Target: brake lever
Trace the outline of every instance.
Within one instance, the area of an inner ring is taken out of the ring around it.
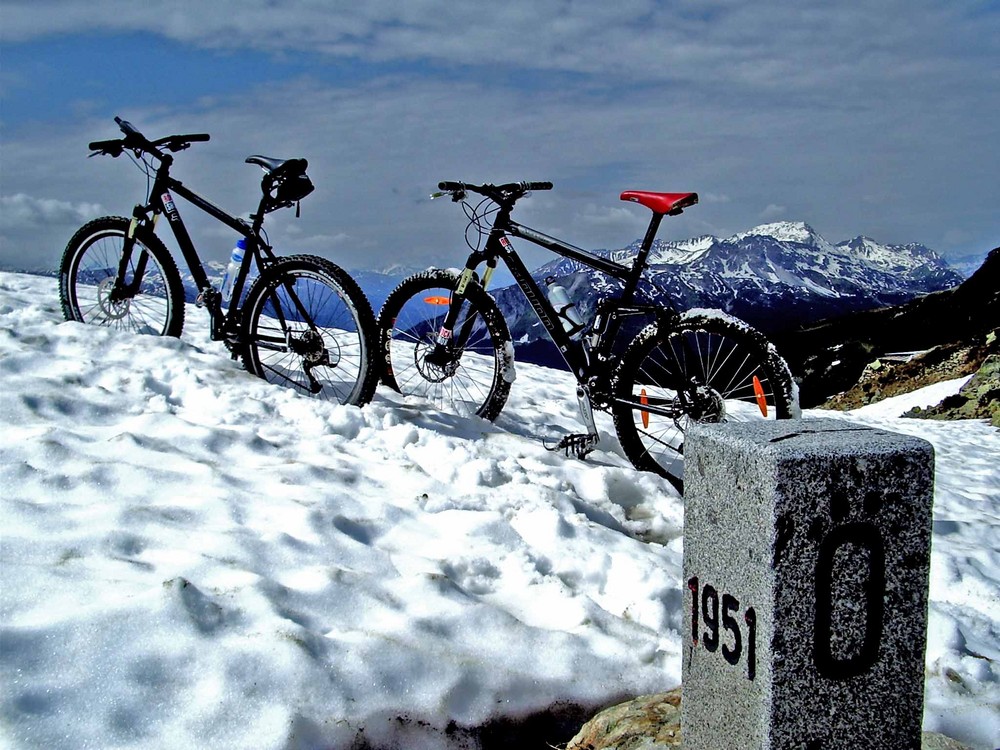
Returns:
[[[463,190],[457,190],[455,191],[441,191],[435,192],[430,195],[430,199],[434,200],[450,194],[452,202],[460,202],[465,199],[467,193]]]
[[[103,155],[107,155],[116,158],[122,154],[124,150],[123,148],[118,148],[113,150],[96,150],[91,152],[88,156],[88,158],[92,158],[96,156]]]

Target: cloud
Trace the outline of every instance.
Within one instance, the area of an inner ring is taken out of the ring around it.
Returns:
[[[99,0],[5,0],[3,40],[21,42],[56,35],[92,32],[144,32],[212,49],[249,49],[380,62],[426,62],[456,71],[469,68],[559,72],[588,75],[592,86],[615,86],[646,81],[691,82],[726,88],[738,85],[748,93],[777,95],[839,89],[845,96],[875,86],[908,84],[916,87],[955,74],[963,60],[987,64],[997,58],[1000,23],[997,13],[943,0],[876,0],[855,6],[823,0],[775,0],[751,4],[722,0],[681,0],[667,4],[650,0],[573,0],[547,0],[484,4],[429,0],[375,0],[332,7],[326,0],[295,0],[276,7],[272,0],[148,0],[142,3]]]
[[[770,204],[759,214],[760,218],[768,220],[778,218],[787,217],[788,211],[786,206]]]
[[[9,231],[16,231],[54,225],[69,226],[95,218],[104,212],[100,204],[87,202],[75,203],[54,199],[37,198],[21,193],[11,195],[0,196],[0,230]]]
[[[122,90],[41,129],[33,120],[11,124],[10,108],[4,113],[3,172],[6,192],[51,196],[70,207],[98,202],[121,215],[142,197],[145,180],[124,160],[82,159],[87,141],[117,136],[110,114],[119,112],[152,136],[206,130],[213,139],[177,156],[175,175],[231,212],[244,213],[256,205],[259,173],[241,163],[247,153],[307,157],[317,190],[304,201],[299,222],[287,211],[269,216],[267,225],[277,249],[320,251],[345,266],[455,264],[465,251],[463,214],[449,203],[426,201],[441,178],[472,181],[553,180],[556,190],[518,206],[516,219],[583,247],[621,247],[641,235],[647,216],[623,213],[617,195],[624,189],[700,192],[703,204],[670,221],[660,236],[730,235],[754,225],[767,205],[772,218],[802,218],[835,240],[865,233],[884,241],[947,242],[946,229],[963,227],[971,241],[998,233],[995,120],[982,114],[998,109],[999,15],[986,7],[935,0],[877,0],[855,7],[812,0],[778,0],[750,5],[729,0],[624,0],[617,2],[542,0],[481,5],[423,0],[374,0],[333,9],[325,0],[213,2],[186,0],[126,3],[108,0],[6,0],[1,35],[6,45],[66,34],[66,45],[92,32],[113,43],[116,31],[158,35],[182,43],[189,60],[204,54],[203,69],[176,68],[177,84],[168,92]],[[198,76],[212,77],[220,51],[236,50],[262,82],[204,91]],[[232,245],[232,231],[180,206],[205,259],[222,260]],[[66,242],[66,225],[33,223],[33,240],[51,260]],[[16,211],[1,233],[0,266],[26,224]],[[278,61],[295,57],[294,78],[280,78]],[[23,69],[4,72],[30,85]],[[70,63],[89,70],[85,56]],[[142,66],[141,56],[122,63]],[[548,260],[541,251],[528,262]]]

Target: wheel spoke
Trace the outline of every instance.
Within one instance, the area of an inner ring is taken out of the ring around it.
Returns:
[[[370,352],[364,331],[366,326],[374,327],[373,322],[363,322],[370,313],[360,299],[356,301],[337,278],[342,272],[330,263],[314,256],[291,256],[268,271],[273,276],[261,279],[259,290],[244,302],[245,338],[247,342],[244,359],[247,369],[272,383],[288,386],[308,395],[340,403],[365,403],[369,398]],[[313,380],[320,385],[319,392],[313,393]]]
[[[683,481],[683,455],[684,433],[690,423],[789,417],[791,408],[791,395],[776,389],[775,368],[786,366],[742,328],[724,320],[704,319],[671,331],[637,338],[625,354],[617,378],[617,398],[613,406],[616,427],[625,453],[637,467],[659,473],[681,488]],[[658,416],[651,406],[668,404],[677,409],[675,418]],[[768,406],[766,410],[759,408],[754,382],[756,376]]]
[[[425,358],[437,348],[437,337],[444,321],[455,278],[443,272],[428,272],[404,281],[388,298],[380,316],[380,323],[388,334],[386,347],[381,356],[388,361],[387,381],[403,394],[425,398],[440,409],[462,414],[476,414],[494,419],[505,401],[509,385],[500,377],[498,351],[502,349],[506,329],[486,318],[490,313],[500,320],[493,301],[480,290],[470,288],[454,328],[449,348],[457,359],[443,366],[429,365]],[[484,305],[493,306],[494,312],[482,309]]]

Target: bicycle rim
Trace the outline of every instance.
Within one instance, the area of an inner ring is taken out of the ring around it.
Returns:
[[[446,363],[430,364],[426,358],[433,350],[451,299],[451,288],[429,280],[412,288],[393,313],[387,341],[391,371],[391,385],[405,395],[426,399],[438,409],[464,416],[476,415],[493,420],[505,399],[498,394],[502,382],[498,352],[502,349],[503,343],[484,317],[487,313],[470,299],[465,301],[453,333],[452,355]]]
[[[638,468],[653,471],[667,477],[680,489],[683,483],[685,434],[692,423],[715,423],[791,417],[791,400],[786,379],[764,343],[757,340],[757,334],[725,321],[710,319],[696,324],[688,324],[662,335],[640,335],[626,354],[616,385],[616,394],[630,405],[615,407],[615,419],[622,445],[629,457]]]
[[[125,237],[122,231],[108,229],[94,233],[79,247],[68,271],[68,305],[71,317],[80,322],[141,334],[170,335],[175,311],[168,289],[168,278],[160,259],[138,238],[135,243],[124,280],[126,285],[133,284],[139,264],[145,263],[140,286],[134,295],[120,300],[113,300],[112,293],[123,250]]]
[[[335,278],[320,268],[304,267],[283,270],[280,266],[276,271],[260,278],[257,283],[260,288],[249,293],[246,314],[249,322],[246,343],[247,368],[270,383],[285,386],[303,394],[343,404],[358,404],[367,399],[363,394],[369,366],[369,349],[356,306]]]

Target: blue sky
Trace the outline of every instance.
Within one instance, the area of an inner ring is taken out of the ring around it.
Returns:
[[[703,203],[664,225],[661,238],[732,234],[775,219],[805,221],[834,243],[863,233],[883,242],[921,242],[951,257],[985,252],[1000,243],[1000,2],[977,0],[870,0],[864,4],[810,0],[675,0],[539,0],[488,4],[413,0],[373,0],[362,4],[309,0],[196,1],[4,0],[0,10],[0,268],[53,268],[74,228],[98,214],[127,214],[145,190],[145,178],[125,159],[87,159],[86,142],[118,135],[112,117],[121,114],[153,138],[173,132],[210,132],[213,139],[177,156],[175,175],[231,212],[245,213],[255,205],[259,172],[242,161],[249,154],[308,157],[317,191],[303,202],[301,220],[289,212],[273,215],[270,234],[280,251],[315,252],[353,269],[460,264],[464,219],[451,203],[426,200],[438,181],[552,180],[556,189],[519,204],[519,220],[587,248],[622,247],[643,234],[645,210],[618,201],[621,190],[699,191]],[[222,261],[233,241],[230,231],[180,207],[205,258]],[[547,256],[525,252],[537,264]]]

